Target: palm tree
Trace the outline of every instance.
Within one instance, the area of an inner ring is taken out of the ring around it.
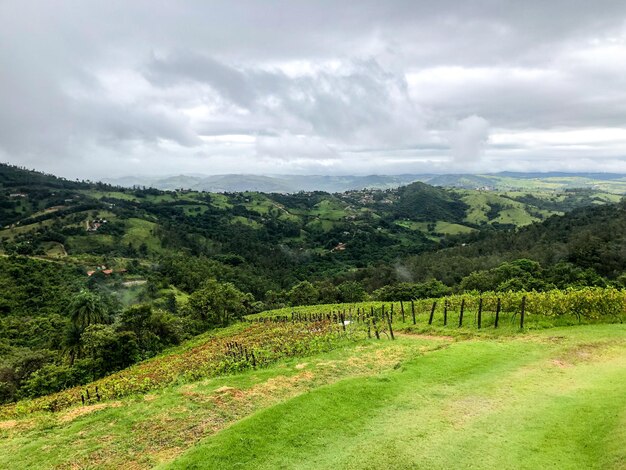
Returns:
[[[70,318],[74,326],[82,331],[89,325],[97,323],[106,323],[108,319],[107,309],[99,296],[89,291],[82,291],[76,295],[70,304],[69,308]]]
[[[68,355],[70,364],[71,367],[76,359],[80,359],[82,355],[83,350],[82,345],[82,329],[73,324],[71,324],[67,330],[65,335],[63,349],[64,353]]]

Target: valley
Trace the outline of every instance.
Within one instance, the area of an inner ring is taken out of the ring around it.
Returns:
[[[447,468],[461,463],[487,469],[495,466],[579,468],[622,468],[623,381],[626,260],[622,249],[626,227],[623,204],[614,189],[549,187],[534,181],[529,189],[439,187],[416,181],[397,188],[283,193],[132,189],[85,181],[73,181],[5,165],[0,167],[0,455],[0,466],[24,468],[113,467],[154,468],[416,468]],[[581,453],[580,435],[593,434]]]

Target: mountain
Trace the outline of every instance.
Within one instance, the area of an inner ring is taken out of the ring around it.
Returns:
[[[489,189],[505,191],[559,191],[578,188],[594,189],[617,194],[626,194],[626,175],[609,173],[576,173],[554,172],[545,173],[535,172],[526,173],[503,172],[490,174],[416,174],[356,176],[352,175],[340,176],[316,175],[260,175],[238,174],[205,176],[199,175],[182,175],[157,178],[137,177],[126,177],[104,180],[116,186],[131,187],[151,187],[164,190],[186,189],[211,192],[230,192],[253,191],[272,193],[291,193],[301,191],[324,191],[333,193],[362,189],[389,189],[419,181],[435,186],[469,189]]]
[[[152,187],[164,190],[187,189],[211,192],[230,192],[253,191],[272,193],[291,193],[301,191],[314,191],[341,192],[357,189],[371,188],[384,189],[396,187],[429,177],[428,175],[404,175],[388,176],[380,175],[358,176],[293,175],[277,175],[271,176],[238,174],[199,176],[182,175],[158,178],[132,177],[126,177],[104,180],[110,184],[128,187]]]
[[[458,238],[498,230],[506,230],[538,222],[579,207],[616,202],[620,197],[590,189],[527,193],[442,188],[417,181],[394,189],[366,189],[335,193],[316,191],[289,193],[240,192],[210,193],[192,190],[174,191],[123,188],[104,183],[78,182],[0,164],[0,228],[0,251],[81,263],[86,271],[103,264],[124,268],[130,258],[154,261],[183,252],[193,256],[205,257],[229,274],[220,274],[222,280],[236,280],[239,285],[260,298],[269,290],[289,287],[299,280],[337,275],[378,262],[390,262],[459,242]],[[362,177],[361,182],[381,185],[387,177]],[[318,181],[338,183],[339,177],[319,177]],[[258,177],[259,186],[266,183],[265,177]],[[181,181],[175,177],[170,183],[177,186]],[[320,186],[312,176],[311,186]]]

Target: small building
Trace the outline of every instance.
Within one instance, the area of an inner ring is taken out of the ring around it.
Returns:
[[[85,229],[89,232],[96,232],[103,225],[107,223],[107,219],[95,219],[87,222],[87,229]]]
[[[346,244],[341,242],[337,244],[331,251],[332,252],[340,251],[344,251],[346,248]]]

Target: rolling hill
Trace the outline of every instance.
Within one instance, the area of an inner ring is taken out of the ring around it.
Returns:
[[[142,177],[127,177],[104,180],[114,185],[128,187],[152,187],[164,190],[189,189],[198,191],[219,192],[231,192],[250,191],[291,193],[301,191],[313,191],[340,192],[364,189],[391,189],[418,181],[427,183],[434,186],[469,189],[487,188],[503,191],[559,191],[584,188],[618,194],[626,194],[626,175],[609,173],[573,173],[553,172],[541,173],[501,172],[488,174],[417,174],[356,176],[352,175],[336,176],[312,175],[251,175],[247,174],[206,176],[200,175],[182,175],[150,178]]]
[[[622,418],[625,345],[623,328],[624,276],[626,270],[624,205],[615,194],[592,189],[526,191],[444,188],[417,181],[394,189],[353,190],[340,193],[314,191],[293,193],[172,191],[118,187],[103,183],[73,181],[9,166],[0,166],[0,443],[0,466],[31,468],[94,467],[245,468],[310,467],[314,468],[411,467],[419,461],[429,468],[448,468],[460,462],[486,469],[522,462],[522,467],[621,468],[624,459]],[[515,445],[500,445],[513,434]]]

